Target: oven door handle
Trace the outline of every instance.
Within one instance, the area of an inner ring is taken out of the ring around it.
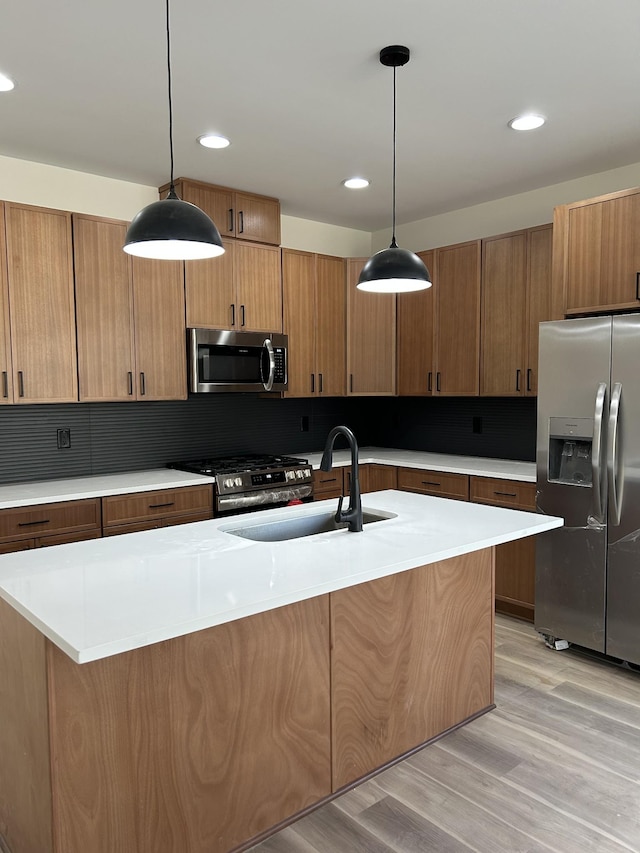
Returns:
[[[275,370],[276,366],[275,361],[275,356],[271,340],[267,338],[264,342],[263,346],[268,358],[269,368],[268,377],[265,382],[264,375],[262,377],[263,384],[265,391],[271,391],[273,386],[275,375]]]

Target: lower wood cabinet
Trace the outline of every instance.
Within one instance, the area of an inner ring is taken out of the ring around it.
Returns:
[[[398,489],[408,491],[463,500],[469,500],[469,477],[465,474],[450,473],[423,469],[398,468],[397,477]]]
[[[362,493],[398,488],[398,469],[394,466],[371,463],[360,466],[360,484]]]
[[[535,600],[535,537],[529,537],[500,545],[496,547],[495,570],[495,603],[496,611],[528,620],[534,622]],[[471,501],[533,512],[536,508],[536,485],[531,483],[493,478],[470,476],[470,487]]]
[[[320,470],[314,470],[313,475],[314,500],[324,500],[339,497],[344,494],[343,487],[343,467],[334,467],[328,473]]]
[[[151,491],[106,497],[102,499],[103,533],[108,536],[204,520],[213,517],[213,494],[211,485],[205,485],[165,490]]]
[[[101,515],[100,500],[96,498],[83,500],[52,503],[0,510],[0,553],[9,553],[34,548],[101,537]]]

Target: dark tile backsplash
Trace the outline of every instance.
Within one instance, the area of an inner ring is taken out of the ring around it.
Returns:
[[[262,398],[255,395],[192,395],[187,401],[17,406],[0,406],[0,483],[50,479],[159,467],[169,462],[238,452],[297,453],[322,449],[328,431],[338,423],[352,427],[361,446],[372,445],[531,461],[535,458],[535,399],[451,398],[344,398],[289,400]],[[57,430],[63,428],[71,430],[71,448],[57,448]],[[301,431],[302,418],[308,419],[308,431]]]

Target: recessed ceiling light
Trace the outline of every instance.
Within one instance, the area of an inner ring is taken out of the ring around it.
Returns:
[[[230,144],[230,140],[224,136],[213,134],[206,134],[198,137],[198,142],[203,146],[209,148],[219,149],[228,147]]]
[[[345,187],[352,189],[359,189],[368,187],[370,183],[368,179],[359,177],[355,177],[347,179],[342,182]]]
[[[509,126],[515,130],[530,130],[538,128],[544,124],[546,120],[543,116],[535,114],[524,114],[509,121]]]
[[[15,85],[13,81],[7,76],[1,73],[0,74],[0,92],[9,91],[13,89]]]

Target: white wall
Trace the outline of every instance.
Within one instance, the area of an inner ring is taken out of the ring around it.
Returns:
[[[396,227],[397,240],[400,246],[415,251],[427,249],[494,235],[546,223],[552,222],[554,206],[593,197],[615,191],[640,186],[640,163],[629,166],[569,181],[532,191],[417,221]],[[391,230],[386,230],[372,233],[372,251],[377,251],[389,245]]]
[[[281,215],[281,243],[283,247],[305,251],[315,252],[343,257],[368,257],[371,253],[371,233],[364,231]]]

